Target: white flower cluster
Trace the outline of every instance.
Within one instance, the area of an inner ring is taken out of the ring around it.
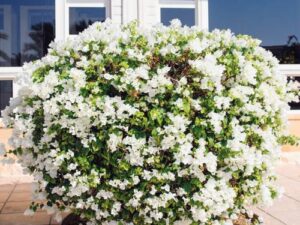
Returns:
[[[2,114],[4,123],[15,128],[9,143],[24,169],[38,180],[36,192],[37,199],[46,199],[47,205],[32,204],[25,214],[31,214],[39,207],[56,214],[56,218],[61,219],[60,212],[67,211],[79,214],[90,225],[102,224],[135,225],[147,224],[160,225],[233,225],[240,216],[246,218],[251,225],[259,224],[258,218],[247,213],[247,207],[256,204],[268,204],[278,195],[273,168],[278,157],[281,143],[292,138],[286,134],[286,114],[289,107],[287,102],[296,99],[295,85],[289,86],[285,77],[278,72],[278,62],[270,53],[259,47],[259,41],[246,36],[235,36],[229,31],[204,32],[197,27],[182,27],[176,19],[169,27],[158,25],[149,29],[138,27],[135,22],[120,26],[109,21],[94,24],[81,34],[66,41],[52,43],[48,55],[38,61],[26,64],[20,78],[27,83],[20,91],[18,96]],[[0,156],[4,151],[0,144]]]

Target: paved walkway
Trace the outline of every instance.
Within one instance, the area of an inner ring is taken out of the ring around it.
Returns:
[[[258,208],[257,213],[263,217],[266,225],[300,225],[300,165],[286,164],[280,164],[277,169],[279,176],[279,184],[284,187],[285,191],[281,199],[275,201],[272,207],[266,208]]]
[[[285,192],[282,198],[276,201],[272,207],[268,208],[259,208],[255,210],[259,215],[263,216],[266,225],[300,225],[300,165],[286,164],[280,164],[277,169],[279,174],[279,183],[285,188]],[[39,212],[33,217],[24,216],[23,213],[29,204],[30,202],[31,184],[19,183],[13,183],[15,184],[0,185],[0,225],[52,225],[57,224],[52,217],[43,212]],[[5,182],[0,179],[0,183]]]

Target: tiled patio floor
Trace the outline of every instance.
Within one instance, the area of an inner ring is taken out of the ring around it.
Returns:
[[[265,225],[300,225],[300,166],[289,164],[281,164],[278,168],[278,172],[280,176],[279,182],[285,189],[285,193],[281,199],[276,201],[272,207],[268,208],[258,208],[256,212],[264,217]],[[17,183],[16,184],[0,185],[0,225],[48,225],[57,224],[52,217],[43,212],[38,212],[32,217],[24,216],[23,213],[30,202],[31,184]]]
[[[23,216],[25,210],[31,202],[31,188],[32,184],[28,183],[28,184],[15,183],[15,184],[0,185],[0,225],[49,225],[56,224],[52,217],[48,215],[44,212],[37,212],[34,217]]]

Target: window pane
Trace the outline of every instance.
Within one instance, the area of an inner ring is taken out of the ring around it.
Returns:
[[[7,106],[8,106],[10,98],[13,96],[13,82],[10,80],[0,80],[0,117],[1,115],[1,111]]]
[[[70,20],[69,29],[69,33],[72,34],[77,34],[87,28],[88,26],[97,21],[101,21],[101,22],[105,21],[106,18],[105,7],[95,7],[91,8],[75,7],[71,7],[69,13],[69,22]]]
[[[1,0],[0,5],[0,66],[20,66],[25,62],[38,59],[45,55],[47,51],[49,43],[54,39],[55,33],[55,0]]]
[[[300,63],[300,12],[300,0],[262,0],[258,1],[240,0],[209,0],[209,25],[211,30],[216,28],[221,29],[230,29],[237,34],[248,34],[262,40],[262,46],[271,51],[279,59],[281,63]]]
[[[4,10],[0,8],[0,31],[3,31],[4,29]]]
[[[300,110],[300,102],[293,102],[289,103],[290,106],[292,110]],[[293,80],[296,81],[300,82],[300,77],[293,77]],[[288,81],[289,80],[292,78],[288,77]],[[300,98],[299,99],[300,101]]]
[[[182,23],[182,25],[192,26],[195,25],[195,9],[193,8],[161,8],[161,22],[165,25],[170,25],[170,21],[174,19],[179,19]]]

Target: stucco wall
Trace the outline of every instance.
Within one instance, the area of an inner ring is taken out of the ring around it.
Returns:
[[[300,114],[294,114],[290,115],[289,116],[289,129],[290,133],[300,137]],[[300,152],[300,146],[284,146],[283,149],[283,151],[287,152],[296,151]]]

